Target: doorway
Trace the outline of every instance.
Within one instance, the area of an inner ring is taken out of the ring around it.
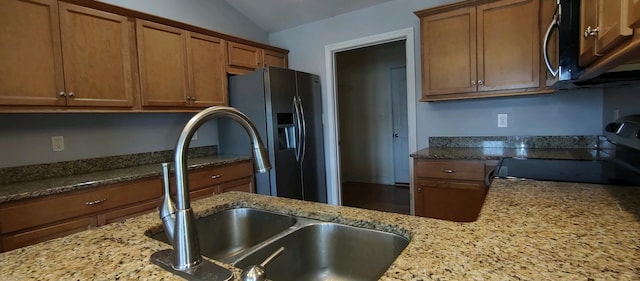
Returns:
[[[340,159],[341,167],[340,173],[343,182],[359,182],[392,185],[399,176],[407,184],[410,171],[406,170],[406,175],[397,175],[396,171],[402,174],[402,169],[395,169],[396,166],[403,166],[401,162],[408,159],[399,156],[408,154],[406,144],[402,152],[401,138],[394,136],[402,134],[406,136],[406,128],[398,124],[406,124],[406,87],[399,86],[402,80],[406,80],[404,73],[400,74],[399,70],[405,70],[404,40],[336,53],[336,70],[338,118]],[[399,105],[404,100],[405,108],[401,109]]]
[[[408,185],[409,181],[407,131],[405,41],[401,40],[336,53],[336,70],[339,141],[342,186],[342,201],[344,206],[361,207],[389,211],[386,206],[404,205],[409,210],[409,194]]]
[[[416,108],[414,51],[413,28],[406,29],[343,42],[325,46],[327,93],[326,99],[327,105],[327,122],[325,140],[327,151],[328,203],[342,206],[342,193],[341,186],[343,182],[341,171],[341,151],[339,144],[340,129],[338,125],[339,110],[338,94],[340,87],[349,92],[349,85],[340,85],[333,81],[337,81],[337,55],[341,52],[359,49],[394,42],[403,41],[399,44],[404,44],[406,90],[407,104],[406,116],[408,131],[407,137],[408,147],[405,152],[408,158],[409,153],[416,150],[415,130],[416,126],[415,114]],[[409,168],[409,180],[413,175],[411,158],[406,161]],[[388,69],[388,75],[395,71],[402,66],[393,66]],[[392,103],[391,96],[387,95],[389,107]],[[393,139],[392,126],[388,137]],[[388,182],[395,183],[395,177],[391,177]],[[387,120],[391,120],[391,116],[387,116]],[[414,194],[410,194],[411,202]],[[392,146],[388,150],[393,151]]]

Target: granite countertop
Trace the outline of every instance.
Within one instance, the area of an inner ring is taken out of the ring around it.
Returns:
[[[99,186],[140,179],[157,176],[161,175],[162,166],[158,163],[137,166],[68,176],[56,177],[48,179],[0,185],[0,203],[54,194],[86,188]],[[237,155],[212,155],[214,156],[199,157],[188,160],[189,169],[228,164],[251,159],[251,156]]]
[[[237,192],[226,193],[195,201],[193,205],[197,217],[232,207],[250,207],[393,232],[410,238],[411,242],[380,280],[640,280],[640,188],[586,184],[496,179],[492,184],[479,218],[475,223],[460,223],[309,202]],[[161,226],[156,212],[128,220],[0,254],[0,279],[5,280],[183,280],[150,263],[149,258],[151,253],[171,247],[143,235],[147,231],[158,231]],[[237,281],[240,271],[228,265],[222,265],[233,270]]]
[[[513,148],[491,147],[428,147],[411,154],[411,158],[420,159],[479,160],[499,160],[504,157],[533,158],[563,159],[586,160],[594,160],[612,157],[613,150],[608,150],[585,148]]]

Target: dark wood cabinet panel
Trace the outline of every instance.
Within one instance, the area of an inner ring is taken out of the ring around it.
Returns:
[[[485,175],[491,171],[491,167],[495,165],[495,161],[465,160],[435,160],[415,159],[414,164],[414,189],[415,215],[446,220],[462,222],[471,222],[477,219],[483,204],[488,188],[485,184]]]

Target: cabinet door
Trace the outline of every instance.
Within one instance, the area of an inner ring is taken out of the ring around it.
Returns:
[[[219,186],[219,190],[218,193],[222,193],[232,191],[236,191],[247,192],[251,193],[254,192],[253,185],[253,177],[246,177],[246,178],[235,180],[230,182],[224,183]]]
[[[187,106],[187,97],[189,97],[186,43],[186,32],[183,30],[142,20],[136,20],[136,29],[139,65],[143,106]]]
[[[264,66],[270,66],[282,68],[287,68],[288,66],[287,58],[287,54],[277,52],[268,50],[263,50],[263,62]]]
[[[415,203],[416,201],[415,209],[416,215],[440,219],[463,222],[476,221],[483,204],[485,194],[483,182],[466,182],[444,181],[420,180],[416,182]]]
[[[604,54],[616,47],[622,42],[627,39],[633,34],[633,30],[629,28],[628,17],[629,0],[612,1],[610,0],[598,0],[598,25],[599,31],[597,35],[597,53]]]
[[[477,17],[478,27],[478,91],[490,91],[527,88],[535,88],[540,86],[540,44],[539,17],[539,0],[505,0],[478,6]]]
[[[60,27],[62,39],[62,47],[65,83],[68,98],[67,105],[74,106],[116,106],[129,107],[133,105],[133,77],[132,72],[133,34],[133,23],[127,18],[122,16],[61,2],[59,7],[60,13]]]
[[[65,98],[57,95],[64,90],[64,86],[57,2],[53,0],[1,0],[0,5],[0,104],[5,105],[65,105]]]
[[[640,0],[628,0],[629,2],[628,22],[628,26],[632,28],[636,28],[640,27]]]
[[[227,71],[231,73],[236,73],[236,74],[248,72],[262,66],[262,50],[256,47],[234,42],[227,42],[228,50],[228,67]]]
[[[2,235],[2,241],[0,250],[3,252],[34,244],[48,240],[64,236],[92,228],[97,226],[97,222],[95,217],[83,217],[59,223],[22,232],[5,235]]]
[[[581,12],[580,13],[580,31],[585,32],[589,30],[597,28],[598,22],[598,0],[581,0],[580,5]],[[597,58],[596,53],[596,37],[580,33],[580,45],[579,66],[585,67],[592,63]]]
[[[225,56],[226,48],[224,40],[209,36],[194,33],[190,33],[188,46],[190,65],[190,80],[192,93],[191,97],[192,105],[197,106],[204,107],[216,105],[227,105],[227,80],[225,62]]]
[[[422,61],[423,69],[423,99],[436,95],[475,92],[476,88],[476,28],[476,9],[472,7],[421,18]]]

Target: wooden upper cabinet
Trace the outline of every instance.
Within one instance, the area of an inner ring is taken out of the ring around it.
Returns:
[[[190,33],[188,48],[189,46],[190,72],[190,82],[192,91],[191,100],[193,105],[199,106],[228,105],[225,54],[225,41],[221,39],[209,36],[194,33]]]
[[[57,1],[41,0],[37,1],[5,0],[0,2],[0,104],[7,105],[65,105],[65,99],[58,97],[58,92],[64,92],[64,81],[63,74]]]
[[[233,70],[240,73],[250,71],[257,68],[262,66],[262,53],[261,49],[256,47],[243,44],[235,42],[228,42],[228,64],[230,69],[233,69],[228,72],[234,72]],[[248,71],[242,71],[243,69]]]
[[[631,12],[633,9],[633,0],[608,1],[600,0],[581,0],[581,31],[583,31],[580,47],[580,51],[579,64],[584,67],[588,66],[598,59],[619,46],[633,35],[633,29],[629,26],[633,26],[635,21]]]
[[[263,62],[264,66],[270,66],[282,68],[287,68],[288,66],[288,58],[287,54],[268,50],[263,50]]]
[[[422,101],[483,97],[488,96],[511,95],[515,92],[532,92],[541,90],[540,27],[539,15],[540,11],[540,0],[503,0],[477,6],[468,6],[472,3],[454,4],[451,9],[441,8],[436,12],[422,11],[416,12],[421,22],[421,41],[423,76],[423,88]]]
[[[133,106],[134,82],[132,73],[133,69],[132,56],[135,52],[133,23],[126,17],[66,3],[60,1],[60,22],[62,41],[62,52],[64,60],[64,74],[68,98],[66,103],[71,106],[122,106],[129,107]]]
[[[180,29],[142,20],[137,20],[137,36],[143,106],[202,107],[227,104],[227,84],[225,66],[225,41],[214,37],[190,32]]]
[[[132,43],[133,30],[131,22],[125,17],[62,2],[43,0],[7,0],[0,3],[0,79],[0,105],[89,106],[129,107],[133,105],[133,81],[131,55],[134,51]]]
[[[491,91],[530,88],[540,87],[540,45],[539,14],[539,0],[506,0],[478,6],[478,35],[477,39],[478,45],[478,91]]]
[[[471,7],[438,14],[421,19],[423,82],[423,98],[434,95],[472,92],[476,90],[475,82],[477,78],[476,65],[476,9]]]
[[[271,66],[283,68],[288,68],[288,63],[287,54],[263,49],[257,47],[230,41],[227,45],[228,47],[228,63],[227,72],[234,74],[241,74],[249,72],[261,67]]]
[[[141,82],[142,102],[142,106],[186,106],[189,93],[186,42],[187,36],[187,32],[181,29],[142,20],[136,20],[136,28],[140,77]]]
[[[629,4],[628,19],[629,27],[634,28],[636,28],[640,27],[640,0],[628,0]]]

